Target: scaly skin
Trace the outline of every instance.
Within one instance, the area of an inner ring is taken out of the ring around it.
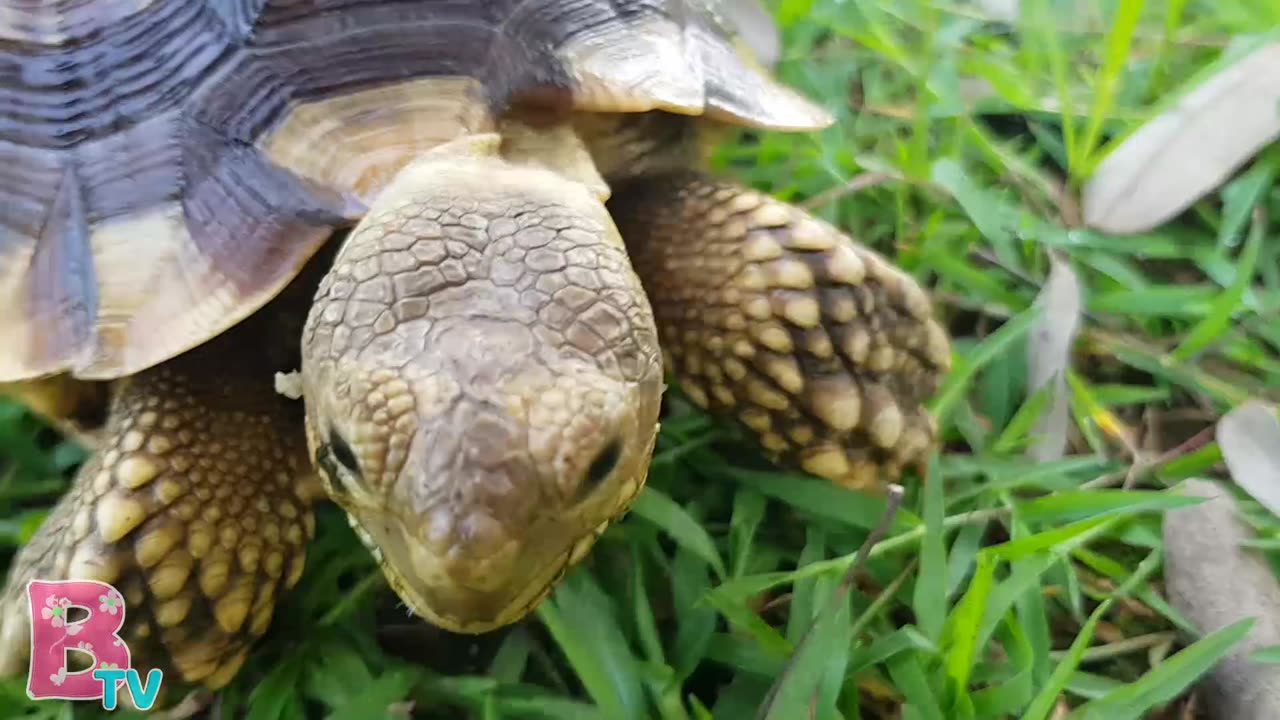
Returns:
[[[481,632],[515,621],[529,612],[568,568],[583,557],[609,521],[622,512],[643,487],[655,439],[662,386],[661,360],[651,310],[610,217],[589,188],[546,169],[509,163],[497,157],[497,136],[481,136],[437,149],[401,173],[351,234],[317,293],[304,334],[302,373],[309,444],[334,499],[346,510],[410,611],[455,632]]]
[[[768,195],[688,170],[656,173],[615,183],[608,206],[629,247],[630,258],[653,305],[667,367],[694,402],[747,428],[770,458],[785,467],[798,467],[848,487],[874,489],[898,478],[906,466],[920,464],[935,444],[936,425],[923,406],[950,365],[950,344],[942,327],[933,319],[928,297],[912,278],[830,225]]]
[[[502,160],[495,135],[465,138],[426,155],[397,176],[346,240],[315,295],[301,335],[305,434],[293,406],[273,393],[272,373],[292,369],[291,361],[256,351],[264,338],[299,337],[267,310],[187,355],[121,383],[101,445],[54,513],[17,558],[0,617],[0,674],[22,671],[28,635],[20,591],[27,578],[96,577],[119,584],[131,606],[127,636],[143,659],[213,688],[227,683],[267,624],[276,594],[296,581],[312,526],[308,460],[318,467],[328,496],[344,508],[409,610],[450,631],[483,632],[525,617],[640,492],[652,457],[665,365],[696,402],[751,429],[770,458],[852,487],[880,486],[923,458],[934,442],[934,426],[922,406],[949,365],[949,344],[920,287],[888,262],[799,209],[745,188],[680,169],[695,136],[678,132],[658,152],[625,136],[608,151],[639,153],[611,167],[645,175],[611,179],[608,211],[587,183],[538,167],[538,157]]]
[[[215,688],[225,685],[240,667],[254,642],[267,630],[279,592],[297,583],[304,565],[304,548],[314,532],[312,505],[321,492],[306,454],[301,407],[274,392],[273,372],[291,368],[269,345],[278,344],[279,327],[266,312],[181,357],[117,383],[100,443],[44,523],[15,556],[0,604],[0,677],[26,672],[30,636],[25,588],[28,580],[91,579],[112,583],[126,598],[126,622],[121,632],[142,675],[153,666],[165,671],[166,687],[183,681]]]

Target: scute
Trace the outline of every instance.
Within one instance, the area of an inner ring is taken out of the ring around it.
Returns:
[[[780,130],[822,128],[832,121],[825,112],[769,78],[743,48],[763,46],[760,34],[743,41],[731,31],[746,14],[722,0],[400,0],[62,0],[9,8],[0,17],[0,289],[0,382],[65,372],[81,378],[107,379],[135,373],[204,342],[258,309],[284,286],[336,227],[356,221],[398,169],[423,151],[463,133],[489,131],[513,102],[601,112],[667,111]]]

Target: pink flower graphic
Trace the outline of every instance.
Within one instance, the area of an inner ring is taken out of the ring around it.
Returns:
[[[50,621],[51,626],[56,628],[63,627],[66,623],[66,608],[70,605],[70,601],[66,598],[60,598],[49,596],[46,601],[46,607],[41,609],[41,615],[43,619]]]
[[[50,675],[49,678],[52,683],[56,686],[62,686],[66,678],[67,672],[66,667],[62,666],[58,672]]]
[[[98,610],[114,615],[118,614],[123,605],[123,601],[119,594],[114,591],[110,591],[107,593],[99,596],[100,605]]]

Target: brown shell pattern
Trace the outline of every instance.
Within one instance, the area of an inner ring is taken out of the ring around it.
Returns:
[[[157,364],[224,331],[274,297],[336,227],[357,220],[383,183],[414,154],[463,132],[485,129],[514,102],[540,102],[599,112],[661,110],[783,130],[815,129],[831,122],[823,111],[772,80],[741,51],[746,44],[724,28],[735,26],[730,3],[716,0],[53,0],[14,6],[0,18],[0,383],[59,372],[97,379],[120,377]]]

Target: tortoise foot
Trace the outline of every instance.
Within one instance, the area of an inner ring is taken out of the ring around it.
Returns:
[[[165,686],[187,684],[218,688],[229,682],[270,622],[277,594],[296,583],[304,566],[304,547],[314,530],[300,406],[276,395],[256,349],[215,342],[122,382],[114,394],[100,443],[49,516],[16,556],[0,600],[0,675],[26,674],[32,649],[28,581],[92,580],[107,583],[119,593],[88,602],[88,613],[113,613],[122,598],[125,618],[117,634],[129,649],[131,665],[144,677],[151,668],[163,669]],[[87,662],[107,661],[104,648],[114,641],[86,624],[68,647],[83,639],[98,650],[64,653],[71,673]],[[40,601],[38,621],[49,622],[44,604]]]
[[[695,403],[748,429],[771,461],[827,478],[846,487],[877,488],[897,478],[907,466],[920,464],[936,444],[936,424],[923,406],[950,365],[949,339],[933,317],[929,297],[913,279],[890,262],[805,211],[759,192],[688,171],[647,177],[616,186],[609,205],[652,304],[667,369]]]

